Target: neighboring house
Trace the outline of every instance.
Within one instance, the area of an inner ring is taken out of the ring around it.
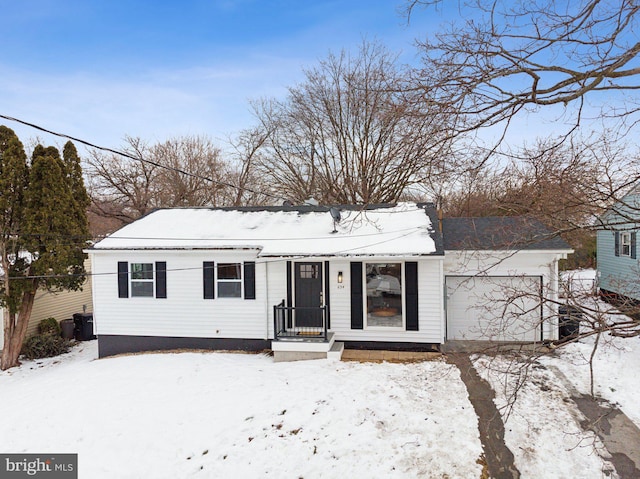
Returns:
[[[597,269],[599,289],[603,295],[625,297],[633,300],[640,301],[640,262],[637,255],[638,239],[637,231],[640,227],[640,187],[635,187],[632,191],[617,202],[599,218],[600,227],[597,233]]]
[[[340,206],[341,219],[336,226],[327,206],[163,209],[153,212],[109,236],[87,251],[91,257],[94,275],[94,325],[101,357],[125,352],[183,348],[228,349],[273,349],[276,360],[339,355],[344,344],[350,348],[436,349],[448,339],[485,339],[531,341],[557,338],[556,311],[539,306],[541,294],[557,299],[557,261],[572,251],[564,241],[546,239],[547,231],[539,223],[522,220],[489,219],[444,221],[445,243],[433,204],[402,203],[397,205]],[[536,306],[526,301],[527,313],[499,335],[482,336],[484,323],[493,319],[479,312],[474,321],[465,312],[498,293],[504,299],[505,287],[519,286],[536,299]],[[458,293],[473,283],[475,274],[484,278],[463,295]],[[518,236],[509,232],[511,227],[518,229]],[[478,233],[486,222],[485,233]]]
[[[80,291],[73,291],[49,292],[40,288],[36,293],[32,311],[27,330],[27,337],[37,334],[39,322],[46,318],[53,317],[59,321],[72,318],[74,313],[93,312],[92,301],[92,287],[91,276],[88,276]],[[90,275],[91,271],[91,266],[89,260],[85,260],[85,269]],[[4,341],[4,334],[0,333],[0,350],[2,349]]]

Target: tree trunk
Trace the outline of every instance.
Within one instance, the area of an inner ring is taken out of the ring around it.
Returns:
[[[18,360],[25,337],[34,302],[37,286],[37,280],[33,279],[31,287],[23,294],[21,307],[16,321],[11,329],[5,317],[5,332],[8,328],[11,332],[8,338],[5,333],[5,342],[0,361],[0,369],[5,370],[20,365]],[[10,313],[5,310],[5,315]]]

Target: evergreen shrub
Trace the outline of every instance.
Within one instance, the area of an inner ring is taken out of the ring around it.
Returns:
[[[61,336],[61,328],[57,320],[52,317],[44,319],[38,324],[38,333],[42,335],[46,335]]]
[[[21,353],[28,359],[38,359],[56,356],[68,352],[70,345],[68,341],[58,336],[51,334],[40,334],[31,337],[24,342]]]

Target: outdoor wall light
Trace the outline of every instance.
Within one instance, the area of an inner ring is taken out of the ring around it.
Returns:
[[[339,271],[338,274],[337,279],[337,281],[340,285],[343,281],[343,275],[342,271]]]

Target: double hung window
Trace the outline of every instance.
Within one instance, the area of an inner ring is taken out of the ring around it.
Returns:
[[[242,298],[242,263],[217,263],[217,292],[219,298]]]
[[[153,263],[130,263],[131,293],[131,297],[154,297],[154,268]]]

